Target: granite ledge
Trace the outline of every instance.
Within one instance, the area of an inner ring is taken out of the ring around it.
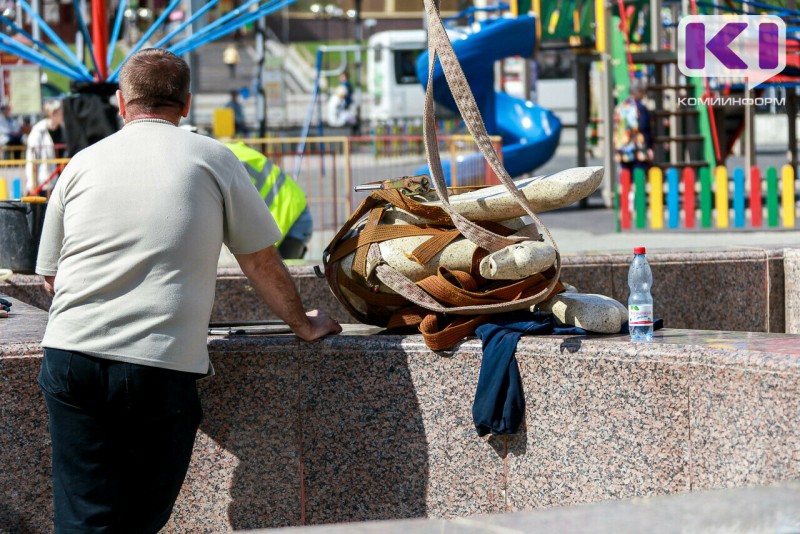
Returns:
[[[665,329],[655,332],[653,343],[631,343],[627,335],[598,336],[522,336],[517,349],[517,355],[538,355],[567,356],[574,359],[603,359],[623,361],[648,361],[671,362],[681,365],[709,365],[714,367],[800,375],[800,335],[694,330]],[[425,345],[421,335],[406,335],[388,334],[379,328],[355,324],[344,326],[344,333],[316,341],[319,350],[343,351],[357,350],[362,352],[400,350],[407,352],[433,352]],[[215,352],[239,352],[285,350],[291,347],[301,348],[307,345],[298,338],[286,334],[255,336],[214,336],[209,338],[209,350]],[[482,350],[480,340],[472,336],[450,350],[438,352],[445,356]]]

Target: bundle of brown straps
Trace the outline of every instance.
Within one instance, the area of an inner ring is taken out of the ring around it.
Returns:
[[[427,345],[434,350],[450,348],[495,314],[528,308],[564,290],[559,280],[561,261],[558,249],[549,232],[530,207],[529,202],[517,188],[502,164],[487,133],[473,96],[452,47],[433,0],[424,0],[428,17],[429,81],[426,89],[424,115],[424,139],[431,176],[441,207],[420,203],[397,189],[376,190],[359,206],[329,244],[323,255],[326,278],[337,299],[361,322],[392,328],[418,326]],[[432,76],[437,54],[462,117],[487,162],[515,200],[535,222],[534,233],[512,230],[497,222],[473,222],[453,210],[449,201],[438,150],[432,89]],[[468,239],[477,246],[469,272],[438,267],[435,274],[415,282],[381,259],[380,242],[410,236],[431,236],[410,253],[410,259],[424,265],[434,260],[444,247],[458,239]],[[479,275],[478,265],[486,255],[523,241],[543,239],[537,228],[542,230],[556,252],[555,264],[548,270],[520,280],[487,280]],[[381,224],[387,211],[400,209],[424,220],[421,224]]]

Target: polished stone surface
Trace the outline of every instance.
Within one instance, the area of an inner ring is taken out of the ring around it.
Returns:
[[[800,249],[786,249],[783,261],[783,267],[785,275],[785,321],[787,333],[800,333]]]
[[[727,248],[702,251],[661,251],[647,254],[654,273],[655,312],[670,328],[715,329],[738,331],[785,332],[800,333],[800,262],[797,250],[777,248]],[[603,252],[591,252],[582,254],[568,254],[563,257],[562,280],[576,287],[579,292],[606,295],[626,304],[628,294],[627,271],[632,255]],[[243,321],[275,318],[270,309],[262,302],[238,268],[221,268],[218,272],[216,295],[212,316],[213,321]],[[325,279],[316,276],[313,262],[290,262],[289,267],[304,305],[309,309],[324,309],[343,324],[355,321],[333,295]],[[42,309],[49,309],[50,300],[41,287],[40,276],[15,275],[11,280],[0,284],[1,291]]]
[[[703,533],[729,534],[750,533],[792,534],[800,532],[800,482],[795,481],[772,486],[722,490],[648,498],[638,498],[621,501],[497,515],[482,515],[452,520],[405,520],[261,530],[256,532],[279,532],[289,534],[406,534],[410,532],[422,534],[481,534],[485,532],[530,534],[638,534],[647,533],[670,534]]]
[[[209,346],[217,375],[199,382],[205,415],[188,476],[166,532],[213,532],[361,520],[424,517],[449,518],[721,487],[766,484],[800,477],[800,335],[663,329],[651,344],[631,344],[625,336],[561,336],[523,337],[517,351],[527,402],[526,421],[517,436],[478,438],[472,425],[471,408],[481,361],[480,342],[471,338],[452,351],[433,353],[418,336],[383,335],[373,328],[351,324],[344,334],[305,344],[292,335],[210,337]],[[38,344],[47,318],[45,313],[15,302],[13,316],[1,323],[0,354],[0,483],[8,490],[0,502],[0,531],[47,532],[50,524],[49,449],[45,409],[35,381],[42,350]]]
[[[0,486],[2,493],[0,500],[0,532],[15,532],[26,533],[49,532],[51,522],[50,441],[47,422],[47,413],[42,396],[36,381],[41,361],[41,350],[39,346],[46,323],[46,313],[1,293],[2,297],[12,301],[11,313],[8,318],[0,319]]]

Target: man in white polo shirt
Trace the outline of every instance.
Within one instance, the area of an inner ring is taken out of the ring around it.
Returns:
[[[302,339],[310,341],[342,330],[325,312],[305,312],[293,283],[273,244],[280,239],[280,232],[240,162],[223,144],[176,127],[190,109],[189,68],[183,60],[165,50],[147,49],[130,56],[121,71],[118,98],[124,129],[76,154],[59,178],[48,206],[37,265],[54,297],[44,341],[45,353],[39,379],[48,408],[53,451],[53,487],[56,532],[157,532],[167,521],[187,470],[195,437],[202,415],[194,380],[210,373],[206,337],[214,296],[217,261],[223,242],[235,254],[240,266],[267,304]]]

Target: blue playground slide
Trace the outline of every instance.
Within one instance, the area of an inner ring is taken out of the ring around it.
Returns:
[[[549,160],[558,146],[562,126],[559,120],[552,112],[523,99],[510,96],[506,93],[494,91],[494,63],[501,59],[514,56],[531,57],[534,51],[535,39],[535,18],[527,16],[515,18],[496,18],[482,21],[477,29],[449,30],[453,47],[474,95],[489,134],[503,136],[503,161],[510,175],[515,177],[532,171]],[[433,75],[434,98],[437,103],[457,113],[457,108],[450,91],[438,58]],[[418,76],[426,88],[428,81],[428,51],[419,56],[416,67]],[[464,168],[470,168],[466,160],[481,159],[482,155],[478,153],[464,157]],[[449,184],[450,169],[448,161],[443,161],[445,177]],[[461,171],[462,162],[458,161],[458,177],[464,176]]]

